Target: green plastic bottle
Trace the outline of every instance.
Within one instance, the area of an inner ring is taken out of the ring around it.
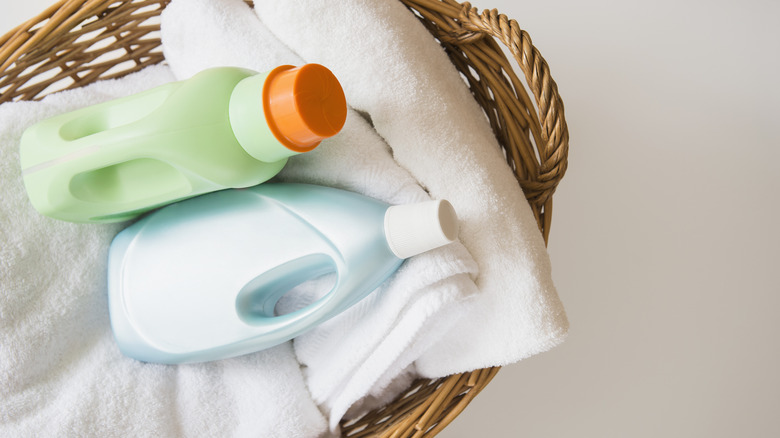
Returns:
[[[168,84],[134,95],[81,109],[45,120],[27,129],[21,138],[20,155],[24,183],[33,206],[44,215],[73,222],[115,222],[133,218],[156,207],[216,190],[254,186],[271,178],[283,168],[289,156],[313,150],[325,138],[331,137],[340,131],[346,119],[346,102],[340,83],[327,68],[317,64],[307,64],[301,67],[281,66],[265,74],[230,66],[205,70],[187,80]]]

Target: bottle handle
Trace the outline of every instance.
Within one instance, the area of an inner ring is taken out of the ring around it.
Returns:
[[[148,117],[159,109],[179,85],[170,83],[141,93],[83,108],[47,119],[29,128],[23,135],[20,150],[25,165],[22,172],[32,202],[41,212],[61,219],[81,221],[111,221],[128,219],[148,205],[169,199],[186,196],[190,192],[191,182],[175,166],[139,149],[135,142],[127,140],[136,128],[135,123]]]
[[[102,103],[70,114],[70,120],[63,123],[59,130],[59,136],[65,150],[70,149],[69,158],[73,160],[68,181],[73,196],[84,202],[102,204],[130,204],[190,186],[184,176],[171,164],[164,160],[153,158],[154,154],[144,153],[137,143],[122,140],[129,135],[125,129],[147,118],[162,107],[171,94],[179,87],[180,83],[169,83],[138,94]],[[120,140],[112,141],[101,135],[114,131],[119,133]],[[139,189],[128,184],[126,180],[146,186]]]
[[[309,328],[309,323],[315,324],[329,317],[318,312],[332,297],[339,284],[339,273],[336,263],[330,256],[319,253],[304,256],[288,261],[268,270],[249,281],[242,287],[236,297],[236,311],[239,318],[249,325],[261,329],[277,329],[284,328],[284,332],[293,333],[289,338],[296,336]],[[329,273],[335,273],[337,277],[334,286],[319,299],[305,307],[283,315],[275,315],[275,308],[280,298],[296,287],[308,281]]]

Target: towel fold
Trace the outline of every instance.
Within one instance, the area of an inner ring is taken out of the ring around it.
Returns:
[[[124,357],[118,349],[111,333],[107,307],[106,281],[107,253],[110,242],[124,224],[96,225],[75,224],[46,218],[33,210],[23,186],[18,151],[19,140],[25,128],[47,117],[147,89],[175,79],[166,66],[153,66],[118,80],[102,81],[86,87],[52,95],[39,102],[19,102],[0,105],[0,172],[4,195],[0,210],[0,392],[0,436],[256,436],[259,430],[268,437],[315,437],[327,432],[327,422],[310,397],[290,343],[256,354],[212,363],[181,366],[146,364]]]

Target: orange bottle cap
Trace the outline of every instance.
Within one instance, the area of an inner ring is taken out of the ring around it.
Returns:
[[[315,148],[321,140],[331,137],[338,133],[345,123],[347,112],[346,100],[341,85],[330,70],[320,64],[307,64],[300,67],[283,66],[275,69],[269,73],[263,89],[264,111],[268,125],[275,136],[288,148],[296,152],[307,152]]]

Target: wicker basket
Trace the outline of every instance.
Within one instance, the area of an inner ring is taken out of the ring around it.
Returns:
[[[550,227],[553,192],[564,174],[567,165],[568,133],[561,100],[546,63],[525,32],[516,23],[493,10],[480,13],[467,3],[460,4],[452,0],[401,0],[424,24],[444,48],[469,85],[474,97],[483,109],[514,173],[531,206],[546,243]],[[159,37],[159,14],[169,0],[61,0],[34,18],[22,24],[0,38],[0,103],[16,100],[34,100],[60,90],[82,86],[98,80],[119,77],[163,60]],[[434,380],[420,379],[394,402],[359,419],[342,423],[344,436],[360,437],[367,436],[405,437],[434,436],[450,423],[489,382],[496,374],[499,368],[490,368]],[[516,75],[499,42],[509,50],[523,74],[524,82]]]

